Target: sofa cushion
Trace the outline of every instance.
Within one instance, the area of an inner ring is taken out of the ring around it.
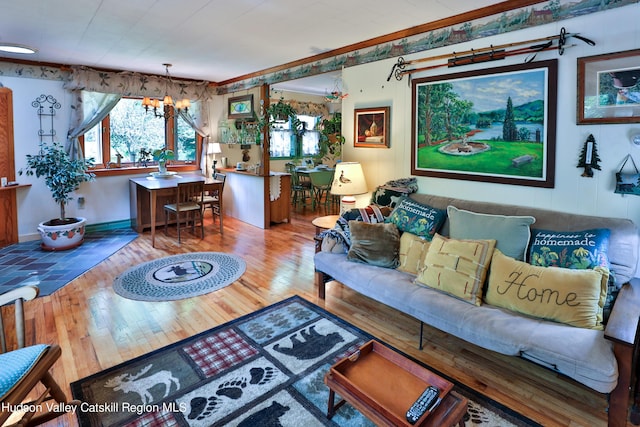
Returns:
[[[446,219],[446,211],[418,203],[409,198],[405,198],[399,203],[385,221],[396,225],[400,231],[407,232],[424,237],[429,241],[440,228]]]
[[[561,267],[575,269],[592,269],[598,266],[609,269],[611,267],[608,256],[610,229],[600,228],[595,229],[576,231],[558,231],[533,229],[531,243],[528,256],[529,263],[533,265]],[[603,319],[605,324],[615,302],[621,284],[617,283],[614,272],[610,271],[606,298],[604,306]]]
[[[399,262],[398,258],[400,242],[400,235],[398,229],[394,224],[384,223],[368,223],[353,220],[348,222],[351,236],[351,246],[347,254],[348,260],[389,268],[396,268]]]
[[[449,239],[436,234],[431,243],[424,260],[424,267],[418,274],[416,282],[445,292],[470,303],[478,306],[482,304],[482,291],[488,268],[496,242],[495,240],[465,240]]]
[[[425,257],[430,244],[429,241],[421,237],[405,231],[400,237],[399,262],[398,270],[415,275],[417,275],[422,268]]]
[[[493,239],[497,241],[496,248],[506,255],[519,260],[524,260],[530,237],[530,225],[535,222],[535,218],[531,216],[512,216],[484,214],[463,210],[451,205],[447,208],[449,220],[449,237],[457,239]]]
[[[551,266],[575,269],[591,269],[597,266],[611,268],[607,254],[609,245],[610,229],[594,229],[579,231],[557,231],[534,229],[532,233],[531,244],[529,252],[529,264],[547,267]]]
[[[598,267],[593,270],[577,270],[534,266],[507,256],[496,250],[492,259],[485,299],[487,303],[532,316],[568,324],[572,326],[602,330],[602,316],[607,287],[608,270]]]

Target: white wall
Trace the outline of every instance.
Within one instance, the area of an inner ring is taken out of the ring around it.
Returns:
[[[597,42],[595,48],[575,39],[569,39],[569,44],[577,43],[560,56],[554,51],[540,53],[536,60],[558,58],[558,89],[555,188],[551,189],[426,177],[418,177],[420,192],[476,200],[483,200],[600,216],[627,217],[640,225],[640,197],[614,195],[614,173],[618,170],[625,155],[630,152],[639,163],[640,151],[630,145],[630,134],[640,133],[640,124],[628,125],[576,125],[577,58],[638,48],[640,44],[640,27],[636,24],[640,13],[640,3],[612,10],[525,30],[407,56],[407,60],[506,43],[526,40],[558,34],[563,26],[570,32],[577,32]],[[343,159],[362,162],[370,190],[388,180],[411,176],[411,89],[406,75],[402,81],[386,81],[395,59],[343,69],[344,89],[350,94],[343,102],[343,131],[347,138]],[[353,108],[391,106],[391,145],[389,149],[353,147]],[[596,171],[593,178],[580,177],[583,170],[576,167],[581,148],[589,134],[593,134],[597,142],[602,170]],[[522,63],[524,56],[515,56],[500,61],[452,69],[442,68],[412,75],[416,78],[513,64]]]

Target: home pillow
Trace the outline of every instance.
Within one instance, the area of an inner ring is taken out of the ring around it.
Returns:
[[[416,283],[438,289],[475,305],[482,305],[482,291],[488,268],[496,242],[495,240],[467,240],[449,239],[436,234],[431,242],[424,260],[424,266],[416,278]]]
[[[610,263],[608,257],[609,238],[611,233],[609,229],[592,229],[580,231],[556,231],[533,229],[531,243],[529,251],[529,264],[550,267],[561,267],[575,269],[592,269],[599,266],[610,269]],[[604,322],[606,322],[614,303],[619,289],[616,283],[614,274],[610,271],[608,283],[607,295],[604,307]]]
[[[384,223],[368,223],[353,220],[348,222],[351,236],[351,246],[347,254],[347,259],[353,261],[389,268],[396,268],[399,262],[398,257],[400,241],[399,231],[395,225]]]
[[[422,269],[425,256],[431,242],[421,237],[405,231],[400,237],[399,262],[398,270],[403,271],[415,275]]]
[[[525,260],[525,255],[530,239],[530,225],[535,222],[535,218],[530,216],[511,216],[484,214],[462,210],[450,205],[447,209],[449,220],[449,234],[451,238],[462,239],[493,239],[497,241],[496,248],[506,255],[522,261]]]
[[[563,268],[551,268],[536,266],[508,257],[496,249],[492,259],[485,299],[486,303],[528,315],[589,329],[603,329],[602,324],[603,307],[607,288],[608,271],[599,266],[592,270],[575,270]]]
[[[418,203],[409,198],[404,198],[396,207],[385,221],[389,223],[395,224],[400,231],[407,232],[423,237],[430,241],[433,236],[441,227],[446,219],[446,211]]]

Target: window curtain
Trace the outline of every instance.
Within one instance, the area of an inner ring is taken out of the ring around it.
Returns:
[[[201,150],[201,170],[204,176],[208,176],[207,165],[207,151],[211,130],[209,124],[208,103],[204,102],[195,102],[190,109],[190,111],[186,112],[182,110],[179,113],[180,117],[184,119],[203,139]]]
[[[210,131],[207,103],[215,93],[208,82],[204,81],[177,80],[168,79],[164,76],[147,75],[133,72],[109,72],[94,70],[90,68],[81,66],[74,66],[64,86],[67,89],[84,94],[89,93],[97,93],[112,96],[114,101],[110,109],[106,103],[104,109],[105,114],[100,118],[96,115],[94,125],[104,118],[122,96],[150,97],[161,98],[167,93],[175,99],[187,98],[193,102],[188,114],[182,115],[186,122],[204,138],[204,144],[208,142]],[[73,112],[82,116],[78,119],[73,120],[69,135],[74,135],[74,143],[68,142],[69,152],[81,155],[77,138],[93,126],[79,127],[89,115],[82,112],[84,108],[78,108]],[[84,95],[74,97],[79,107],[83,102]],[[205,144],[202,153],[206,155]]]
[[[71,110],[70,128],[67,135],[67,141],[65,145],[65,150],[71,159],[84,159],[78,138],[103,120],[115,106],[122,97],[118,94],[114,94],[94,92],[90,92],[82,90],[73,91]]]

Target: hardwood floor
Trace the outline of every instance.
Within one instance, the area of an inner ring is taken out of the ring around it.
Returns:
[[[69,383],[122,362],[231,320],[296,294],[345,319],[382,340],[477,390],[547,426],[606,426],[606,397],[530,362],[484,350],[437,330],[426,327],[425,349],[417,350],[419,321],[363,296],[335,282],[328,284],[326,300],[319,300],[313,282],[314,228],[311,223],[312,218],[328,213],[299,210],[292,214],[291,223],[276,225],[268,230],[262,230],[228,217],[224,219],[225,232],[222,237],[207,215],[204,241],[187,233],[180,246],[174,235],[166,236],[161,230],[156,236],[156,249],[151,246],[150,234],[146,232],[120,251],[53,294],[27,303],[26,308],[28,342],[58,343],[63,349],[62,358],[54,368],[53,374],[70,397]],[[163,256],[194,251],[221,251],[241,255],[247,263],[246,273],[234,284],[204,296],[172,302],[142,302],[124,299],[112,291],[113,278],[133,265]],[[74,415],[67,415],[47,425],[78,425]]]

